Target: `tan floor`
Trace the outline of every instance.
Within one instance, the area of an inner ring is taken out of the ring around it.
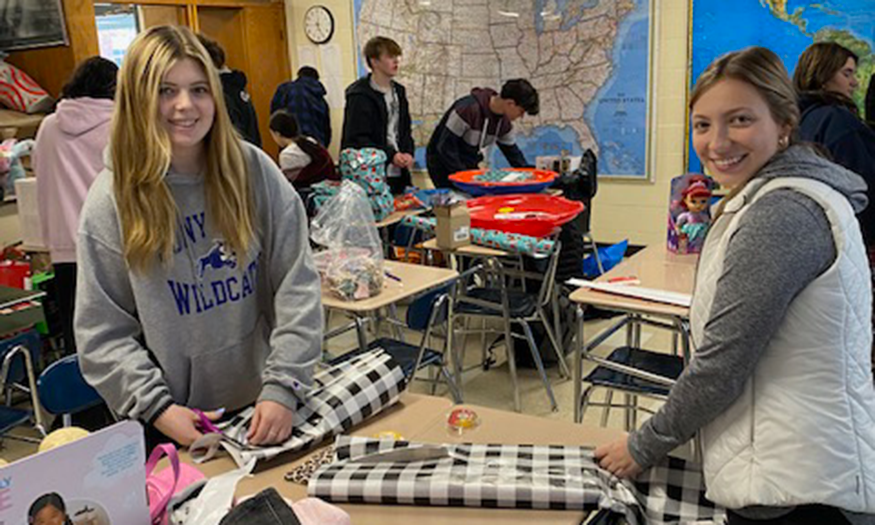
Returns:
[[[463,375],[464,402],[506,410],[513,410],[513,396],[510,378],[503,347],[496,347],[497,364],[485,372],[477,365],[481,355],[481,345],[479,337],[471,336],[468,341],[465,365],[473,368]],[[560,378],[557,366],[553,366],[547,370],[559,408],[558,412],[552,412],[545,390],[535,370],[524,368],[519,369],[522,412],[543,417],[573,420],[573,385],[571,380]],[[4,439],[0,448],[0,458],[9,461],[13,461],[36,452],[36,445],[12,439]],[[642,331],[642,346],[648,349],[670,351],[671,337],[667,332],[644,327]],[[336,356],[354,348],[357,344],[353,331],[332,339],[325,347]],[[626,338],[621,331],[610,338],[595,351],[605,356],[615,347],[624,344]],[[584,421],[585,425],[599,425],[602,413],[602,408],[594,407],[585,412]],[[608,427],[624,428],[623,410],[611,410]],[[609,324],[610,320],[587,321],[585,329],[588,335],[593,335]],[[415,383],[411,388],[416,393],[430,393],[430,385],[424,381]],[[13,434],[37,437],[36,431],[29,428],[18,428]],[[331,327],[339,326],[348,321],[341,315],[333,314],[331,321]],[[639,404],[653,409],[658,408],[660,402],[641,398]],[[419,341],[418,334],[404,331],[408,342]],[[593,399],[599,401],[604,399],[605,391],[600,389],[595,392]],[[450,397],[445,386],[440,384],[436,394]],[[591,364],[585,363],[584,375],[592,369]],[[404,307],[400,307],[398,312],[399,318],[403,319]],[[639,418],[639,423],[647,416],[643,414]],[[615,402],[620,401],[620,396],[615,396]],[[423,371],[420,376],[426,375]]]

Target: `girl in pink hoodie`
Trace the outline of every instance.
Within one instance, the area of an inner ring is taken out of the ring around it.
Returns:
[[[115,63],[100,57],[91,57],[80,64],[64,87],[55,113],[46,117],[39,127],[32,156],[32,164],[37,180],[38,198],[43,240],[49,249],[54,268],[66,353],[75,353],[72,324],[76,282],[76,242],[80,211],[91,184],[104,166],[103,151],[107,145],[118,69]]]

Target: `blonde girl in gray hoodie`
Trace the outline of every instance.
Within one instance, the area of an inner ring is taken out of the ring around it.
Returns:
[[[193,410],[234,411],[256,403],[248,439],[254,445],[279,443],[290,437],[294,402],[312,386],[313,367],[321,354],[322,322],[319,279],[309,249],[306,217],[302,202],[267,155],[239,139],[229,120],[218,75],[205,49],[186,27],[160,26],[146,30],[131,44],[120,72],[106,168],[99,176],[86,199],[79,231],[78,255],[80,263],[75,331],[83,373],[117,415],[140,420],[181,445],[189,444],[200,436]]]

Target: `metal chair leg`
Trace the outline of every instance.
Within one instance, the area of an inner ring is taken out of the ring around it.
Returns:
[[[514,399],[514,409],[517,413],[521,411],[521,403],[515,356],[513,346],[509,320],[506,316],[504,319],[505,328],[504,326],[507,359],[510,372]]]
[[[459,404],[463,403],[463,398],[454,378],[450,374],[448,369],[444,366],[440,367],[440,372],[444,379],[453,398],[455,404]]]
[[[564,354],[559,344],[551,326],[549,324],[545,314],[541,308],[537,308],[537,313],[543,325],[558,361],[560,369],[560,375],[566,379],[570,377],[570,372],[567,365]]]
[[[583,417],[589,405],[590,398],[595,388],[592,386],[587,386],[582,393],[579,401],[580,411],[580,421],[578,423],[582,422]]]
[[[535,343],[530,325],[525,321],[521,321],[522,326],[534,361],[538,371],[546,390],[551,403],[552,412],[558,411],[558,406],[555,399],[552,388],[546,373],[540,353]]]
[[[614,391],[609,388],[606,393],[606,397],[605,404],[600,423],[601,427],[607,427],[610,412],[613,401],[613,397]]]

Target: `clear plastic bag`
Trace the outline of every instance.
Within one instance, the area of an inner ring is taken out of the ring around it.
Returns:
[[[344,181],[337,195],[324,205],[311,223],[311,239],[325,249],[315,254],[314,258],[325,288],[342,299],[349,301],[365,299],[377,295],[382,288],[384,276],[383,263],[383,248],[370,203],[364,190],[353,182]]]

